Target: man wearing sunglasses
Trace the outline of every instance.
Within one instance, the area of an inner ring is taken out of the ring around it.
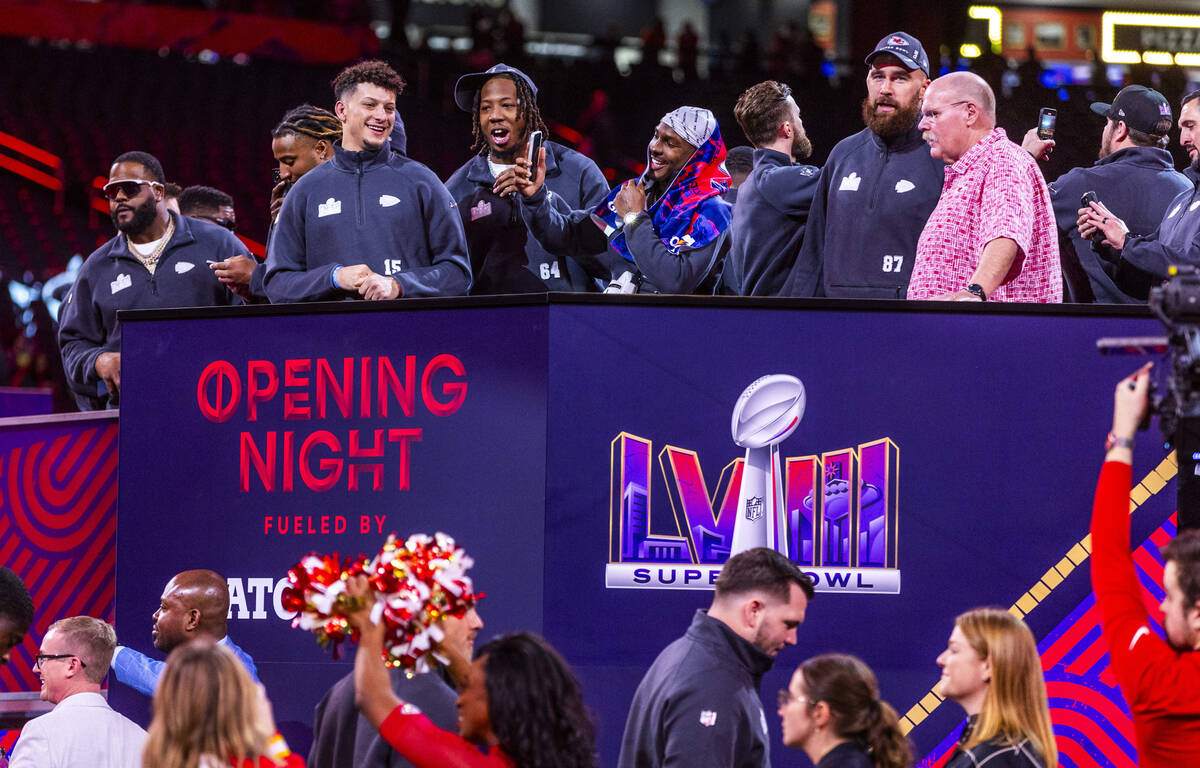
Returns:
[[[133,722],[111,709],[100,691],[116,644],[115,631],[106,622],[85,615],[59,620],[51,625],[44,637],[33,667],[41,681],[40,698],[56,705],[53,710],[28,722],[22,731],[9,763],[9,768],[67,768],[84,765],[100,768],[137,768],[147,734]]]
[[[237,299],[207,265],[246,255],[246,249],[231,232],[215,223],[181,216],[166,208],[164,178],[160,162],[145,152],[128,152],[114,160],[104,192],[109,202],[110,215],[119,234],[89,255],[63,305],[59,336],[65,371],[80,408],[87,411],[117,406],[120,387],[121,350],[117,310],[230,305]]]

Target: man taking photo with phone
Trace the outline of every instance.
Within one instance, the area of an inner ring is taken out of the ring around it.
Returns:
[[[537,87],[521,70],[500,63],[486,71],[462,76],[455,85],[455,102],[461,110],[472,114],[475,155],[445,182],[456,201],[466,234],[473,276],[472,294],[528,293],[546,291],[597,291],[607,283],[609,272],[597,262],[552,256],[529,234],[516,193],[516,159],[521,156],[536,165],[539,140],[549,134],[536,104]],[[560,144],[548,140],[541,143],[546,155],[546,187],[554,205],[563,211],[597,206],[609,191],[608,183],[594,161]]]
[[[1146,303],[1153,276],[1128,264],[1113,264],[1099,257],[1091,240],[1080,234],[1077,222],[1082,195],[1095,191],[1096,197],[1135,232],[1151,232],[1160,224],[1173,198],[1192,187],[1186,176],[1174,170],[1172,157],[1165,148],[1172,123],[1171,107],[1165,97],[1155,90],[1139,85],[1123,87],[1111,104],[1093,103],[1090,109],[1106,119],[1100,143],[1099,159],[1090,166],[1071,169],[1048,186],[1057,227],[1068,301],[1079,303]],[[1025,136],[1021,146],[1038,159],[1048,156],[1056,142],[1038,137],[1036,129],[1031,129]]]

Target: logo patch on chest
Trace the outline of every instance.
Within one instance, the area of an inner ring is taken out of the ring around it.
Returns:
[[[131,286],[132,284],[131,276],[126,273],[121,273],[115,280],[110,283],[111,293],[115,294],[120,291]]]
[[[385,194],[380,196],[379,201],[380,206],[385,208],[394,206],[400,202],[399,198],[392,195]]]
[[[700,724],[706,727],[711,727],[715,726],[717,719],[717,713],[712,710],[702,710],[698,719]]]
[[[853,172],[842,179],[839,187],[839,191],[858,191],[862,180],[861,177],[857,176],[856,172]]]
[[[189,262],[175,262],[175,272],[178,274],[182,274],[187,272],[193,269],[195,265]]]
[[[470,208],[470,218],[472,222],[491,215],[492,211],[492,207],[488,201],[481,200],[474,206]]]
[[[341,201],[335,199],[331,197],[325,202],[318,205],[318,218],[340,214],[341,212]]]
[[[906,179],[902,179],[895,184],[895,191],[901,194],[915,189],[915,184]]]

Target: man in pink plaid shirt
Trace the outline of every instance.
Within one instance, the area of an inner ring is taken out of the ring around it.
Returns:
[[[968,300],[1018,302],[1062,302],[1062,279],[1056,226],[1047,186],[1033,158],[995,125],[995,98],[989,85],[975,74],[957,71],[937,79],[928,86],[919,126],[934,156],[947,164],[941,197],[920,235],[907,299]]]

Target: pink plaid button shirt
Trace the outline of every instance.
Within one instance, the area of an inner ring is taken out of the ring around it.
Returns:
[[[989,301],[1020,302],[1062,302],[1062,280],[1057,231],[1047,186],[1033,158],[1018,145],[1008,140],[1002,128],[996,128],[946,169],[942,194],[919,238],[907,299],[926,299],[965,288],[980,262],[985,246],[997,237],[1015,240],[1020,250],[1014,267],[1003,284],[988,296]]]

